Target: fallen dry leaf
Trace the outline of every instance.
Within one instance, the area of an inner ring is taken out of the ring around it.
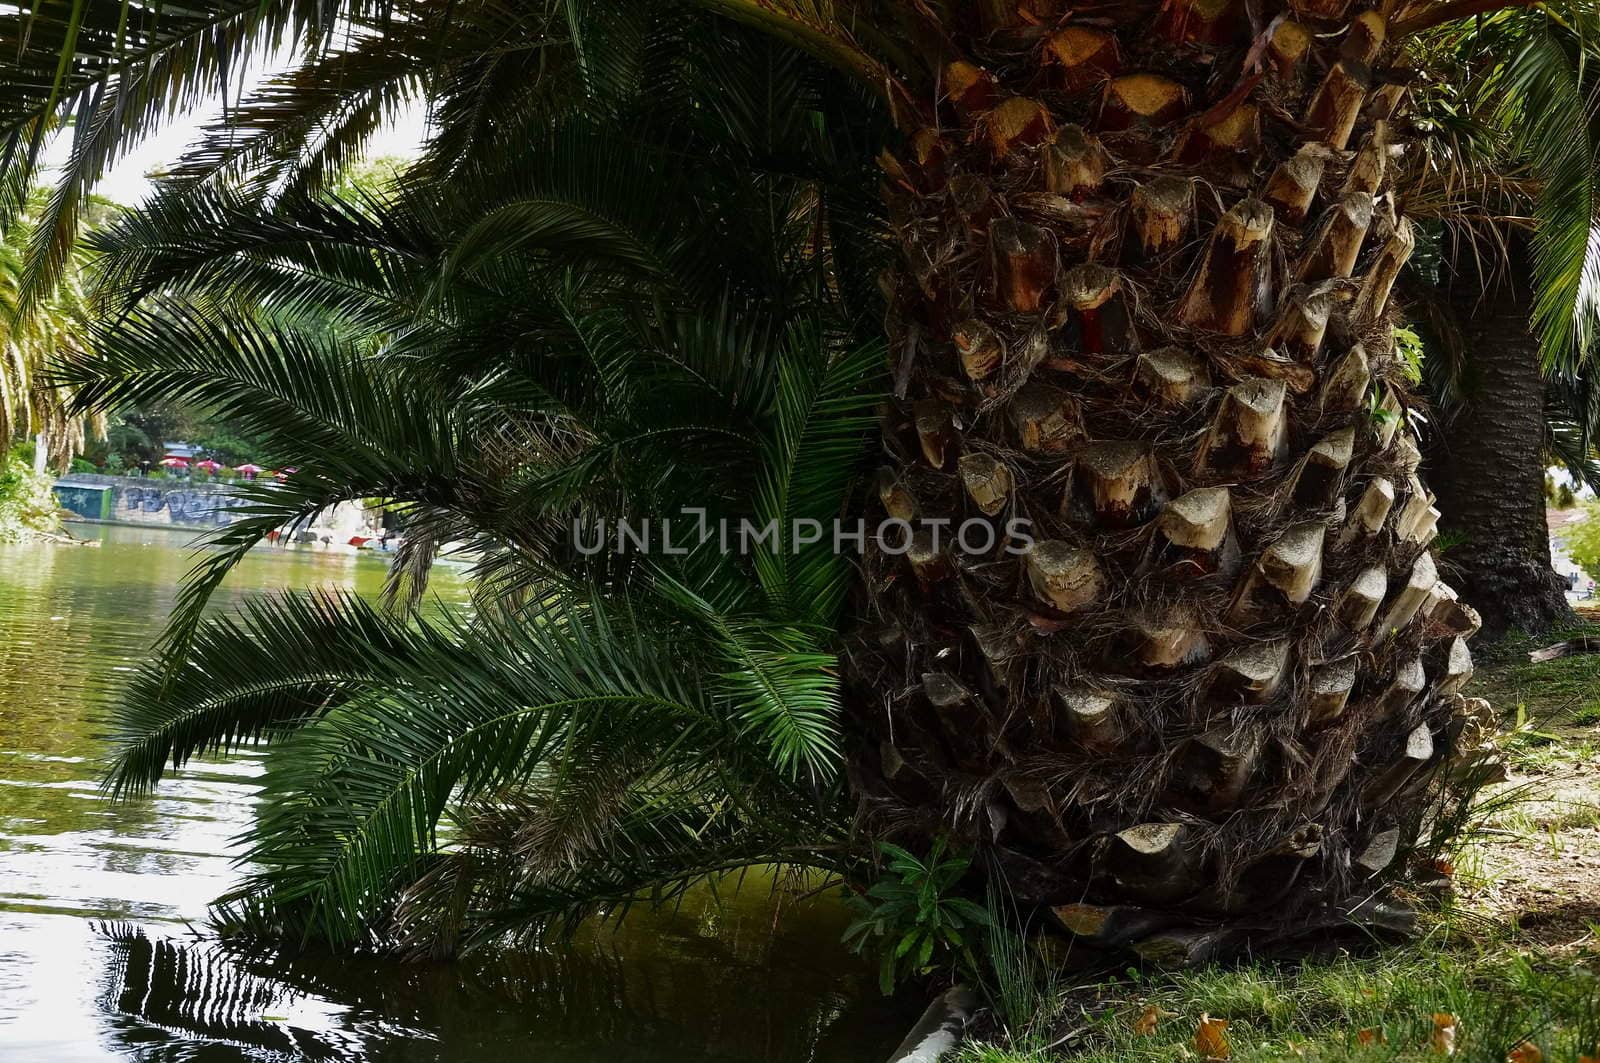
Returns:
[[[1194,1050],[1206,1060],[1228,1060],[1232,1051],[1225,1032],[1230,1024],[1230,1020],[1210,1018],[1207,1014],[1202,1014],[1193,1039]]]
[[[1154,1004],[1146,1007],[1139,1017],[1133,1023],[1132,1027],[1134,1034],[1142,1036],[1153,1036],[1161,1015],[1160,1011]]]
[[[1530,1042],[1523,1042],[1511,1051],[1507,1057],[1508,1063],[1542,1063],[1543,1059],[1542,1051],[1534,1044]]]
[[[1356,1035],[1357,1044],[1364,1047],[1368,1046],[1386,1044],[1388,1040],[1380,1028],[1367,1028],[1358,1031]]]
[[[1431,1039],[1431,1047],[1434,1054],[1451,1055],[1455,1054],[1458,1029],[1457,1017],[1449,1013],[1433,1013],[1433,1031]]]

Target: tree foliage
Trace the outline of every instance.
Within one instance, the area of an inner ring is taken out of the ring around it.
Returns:
[[[1600,518],[1600,503],[1590,502],[1582,507],[1583,511],[1580,519],[1565,526],[1562,532],[1563,541],[1570,556],[1593,580],[1600,580]]]
[[[29,462],[17,450],[0,451],[0,543],[11,543],[28,540],[40,534],[53,531],[58,527],[57,508],[49,479],[35,474]]]
[[[256,874],[222,908],[237,925],[346,943],[372,939],[434,952],[510,930],[536,930],[758,862],[851,868],[841,770],[838,671],[831,638],[851,575],[849,559],[790,537],[748,558],[693,537],[681,555],[585,555],[574,528],[672,518],[679,543],[696,522],[827,520],[851,504],[883,361],[874,295],[862,278],[881,242],[867,154],[875,139],[873,111],[802,55],[743,32],[707,34],[691,18],[646,16],[629,25],[605,19],[581,39],[618,36],[567,98],[521,100],[492,114],[508,130],[445,162],[437,147],[393,188],[306,189],[252,179],[239,160],[200,179],[180,168],[151,205],[94,237],[103,322],[93,344],[57,365],[80,410],[185,401],[263,440],[296,472],[285,484],[248,487],[244,519],[217,533],[186,587],[163,648],[115,712],[114,793],[137,794],[190,757],[253,743],[271,746],[264,811],[247,842]],[[205,600],[236,562],[272,529],[303,524],[340,501],[382,496],[407,522],[386,611],[352,599],[290,596],[258,602],[240,615],[204,619]],[[443,543],[475,558],[473,614],[422,618],[427,568]],[[462,103],[445,88],[435,105],[447,117]]]
[[[1530,228],[1533,235],[1533,276],[1512,278],[1515,284],[1530,284],[1535,294],[1534,325],[1548,370],[1572,378],[1588,359],[1600,310],[1600,105],[1600,83],[1596,82],[1595,49],[1600,19],[1591,5],[1509,7],[1474,19],[1442,24],[1416,40],[1412,55],[1423,74],[1418,93],[1418,129],[1423,150],[1414,164],[1415,210],[1447,221],[1450,257],[1488,277],[1507,269],[1507,228]]]
[[[81,250],[72,257],[60,282],[34,312],[23,314],[27,251],[44,198],[41,192],[29,201],[30,210],[0,230],[0,445],[8,446],[17,437],[44,432],[52,461],[62,469],[84,447],[86,431],[101,428],[101,417],[70,416],[65,409],[66,396],[48,386],[45,371],[50,362],[80,348],[87,342],[89,319],[84,290],[85,255]]]

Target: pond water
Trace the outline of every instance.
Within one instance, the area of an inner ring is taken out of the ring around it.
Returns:
[[[204,935],[205,906],[237,878],[229,842],[250,819],[260,761],[251,753],[190,764],[145,800],[111,805],[96,792],[104,753],[93,718],[147,652],[193,559],[188,534],[157,528],[73,526],[99,546],[0,546],[0,1060],[278,1061],[295,1059],[619,1063],[814,1061],[875,1063],[885,1058],[916,1014],[878,997],[870,972],[837,944],[847,917],[830,897],[779,900],[757,882],[719,900],[701,893],[672,912],[638,914],[562,946],[433,965],[401,965],[318,956],[249,956],[222,948]],[[232,577],[222,603],[271,589],[328,586],[375,594],[386,572],[382,560],[314,549],[265,548],[251,555]],[[464,593],[447,577],[435,587],[446,598]]]

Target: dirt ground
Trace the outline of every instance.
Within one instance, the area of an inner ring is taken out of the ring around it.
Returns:
[[[1567,826],[1546,828],[1549,836],[1530,838],[1507,837],[1497,844],[1489,842],[1490,853],[1485,862],[1486,880],[1463,887],[1460,898],[1469,911],[1479,912],[1516,930],[1518,939],[1558,952],[1594,948],[1600,923],[1600,828]],[[1593,802],[1598,798],[1593,771],[1580,790],[1562,783],[1564,791]]]
[[[1532,639],[1511,640],[1489,650],[1468,693],[1489,698],[1507,719],[1509,778],[1493,792],[1506,805],[1491,814],[1480,839],[1461,860],[1456,870],[1456,890],[1463,909],[1513,932],[1516,941],[1560,952],[1600,952],[1600,654],[1580,654],[1537,664],[1528,661],[1529,650],[1559,642],[1579,631]],[[1600,614],[1590,613],[1583,619],[1599,625]],[[1600,625],[1586,632],[1600,635]]]

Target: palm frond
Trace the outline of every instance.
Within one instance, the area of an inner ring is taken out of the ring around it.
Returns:
[[[1545,408],[1546,441],[1545,448],[1548,460],[1567,469],[1577,481],[1596,491],[1600,491],[1600,460],[1596,454],[1596,445],[1600,438],[1600,391],[1588,376],[1578,378],[1556,377],[1547,381]]]
[[[146,791],[159,781],[168,767],[181,768],[192,756],[224,753],[307,724],[345,699],[360,682],[369,653],[391,656],[406,652],[407,644],[392,624],[368,608],[339,599],[306,596],[246,602],[239,613],[208,621],[174,672],[149,667],[131,683],[108,727],[117,757],[106,786],[117,796]],[[253,648],[267,645],[274,651],[265,655]]]
[[[1600,25],[1592,10],[1578,6],[1498,11],[1474,23],[1442,28],[1422,54],[1441,59],[1447,68],[1435,74],[1440,86],[1431,123],[1441,133],[1456,124],[1474,127],[1467,137],[1432,137],[1434,158],[1460,157],[1450,168],[1479,185],[1478,189],[1458,188],[1457,198],[1474,203],[1484,216],[1532,228],[1534,236],[1534,317],[1547,367],[1570,372],[1586,355],[1600,310],[1600,192],[1600,82],[1594,77],[1595,44]],[[1490,247],[1485,277],[1504,256]]]
[[[73,389],[73,410],[159,403],[177,397],[227,417],[246,430],[272,440],[274,449],[300,468],[287,484],[242,486],[240,519],[210,536],[214,552],[203,555],[182,591],[170,623],[168,642],[175,653],[186,643],[212,593],[246,552],[278,527],[301,527],[335,504],[370,497],[392,497],[448,509],[477,474],[459,463],[461,441],[473,419],[488,413],[470,400],[449,405],[421,382],[394,371],[371,373],[358,351],[336,336],[293,328],[212,307],[166,301],[103,328],[93,346],[63,359],[54,368],[54,380]],[[489,415],[503,420],[503,409]]]
[[[821,59],[858,79],[862,84],[883,95],[893,109],[901,110],[908,125],[916,115],[910,93],[895,72],[863,43],[859,33],[881,33],[894,23],[882,17],[894,7],[877,6],[878,19],[858,18],[862,5],[836,0],[694,0],[701,7],[747,25]]]
[[[776,525],[778,538],[772,550],[759,549],[752,557],[756,573],[775,608],[824,626],[832,623],[853,569],[835,541],[833,522],[842,518],[841,506],[858,474],[863,441],[875,421],[873,407],[880,392],[884,352],[881,344],[870,344],[821,364],[803,353],[816,348],[820,337],[791,333],[789,347],[800,355],[786,360],[780,366],[781,385],[775,398],[772,437],[767,441],[762,480],[756,498],[756,516],[763,526]],[[817,533],[808,544],[802,541],[812,529]]]
[[[462,39],[548,41],[477,56],[452,47],[428,18],[393,36],[414,57],[432,50],[424,86],[438,129],[429,154],[390,191],[332,190],[313,129],[401,88],[376,39],[324,57],[321,69],[365,70],[344,101],[293,73],[246,105],[253,134],[210,154],[199,150],[151,203],[97,238],[101,305],[114,313],[94,346],[54,370],[86,409],[178,399],[219,411],[269,441],[276,460],[299,467],[286,483],[246,489],[241,521],[215,534],[182,593],[165,646],[113,718],[122,754],[110,784],[120,793],[154,785],[168,764],[247,743],[268,744],[265,812],[247,839],[257,874],[221,910],[240,925],[349,943],[372,940],[431,950],[559,923],[642,898],[661,899],[752,862],[846,867],[834,626],[851,569],[826,540],[767,559],[725,555],[706,542],[673,556],[583,555],[568,530],[576,519],[658,519],[698,508],[710,519],[826,522],[849,509],[883,362],[869,263],[885,243],[871,160],[883,119],[811,60],[691,9],[563,2],[567,41],[537,14],[470,6]],[[471,620],[328,598],[267,600],[231,618],[205,618],[206,598],[257,540],[341,500],[382,496],[408,525],[388,596],[417,607],[437,545],[459,541],[477,556]],[[578,80],[527,76],[542,61]],[[685,169],[681,159],[704,154],[727,164]]]
[[[738,763],[738,732],[691,671],[676,666],[696,644],[651,633],[624,614],[615,619],[593,609],[544,610],[514,625],[468,627],[460,620],[403,624],[351,599],[325,597],[260,601],[239,622],[207,622],[195,639],[202,663],[183,683],[171,683],[151,667],[130,696],[142,713],[123,728],[116,777],[135,787],[148,780],[157,755],[177,756],[248,740],[282,743],[283,757],[272,761],[248,859],[263,869],[237,899],[252,897],[281,923],[334,942],[354,941],[385,906],[396,882],[437,847],[437,821],[451,800],[471,801],[547,772],[560,777],[566,765],[623,736],[648,744],[655,766],[639,769],[648,777],[666,769],[660,758],[682,750],[718,748],[726,764]],[[321,637],[326,647],[292,665],[262,665],[259,657],[285,658],[306,648],[308,637]],[[323,672],[337,656],[345,658],[335,693]]]
[[[25,298],[26,248],[35,230],[35,219],[43,198],[37,195],[30,200],[29,207],[0,237],[0,447],[22,434],[44,432],[52,464],[62,468],[84,446],[85,428],[99,422],[98,416],[75,415],[64,408],[71,395],[46,386],[46,367],[55,359],[87,346],[90,328],[82,281],[91,256],[81,249],[74,250],[61,284],[32,314],[21,313]]]
[[[56,125],[75,125],[73,150],[36,237],[25,285],[25,308],[46,295],[59,276],[76,233],[83,197],[123,150],[158,127],[167,118],[212,97],[226,99],[231,77],[238,73],[255,48],[276,48],[290,41],[315,49],[346,19],[380,10],[384,0],[354,0],[333,6],[319,0],[207,0],[182,7],[74,0],[73,4],[41,3],[0,14],[0,51],[8,56],[8,72],[0,81],[0,188],[28,188],[37,173],[43,142]],[[0,197],[0,226],[21,206],[15,194]]]
[[[1563,40],[1566,31],[1548,24],[1535,31],[1506,67],[1504,92],[1521,100],[1517,107],[1519,140],[1544,182],[1538,200],[1534,258],[1536,289],[1534,315],[1547,365],[1570,370],[1590,347],[1600,309],[1600,81],[1581,53],[1592,46],[1583,41]]]
[[[839,693],[836,658],[820,651],[822,630],[734,615],[672,580],[662,579],[660,592],[668,601],[682,608],[688,619],[707,633],[709,654],[723,662],[725,669],[720,675],[722,693],[743,730],[759,737],[779,770],[824,781],[834,778],[838,756]]]

